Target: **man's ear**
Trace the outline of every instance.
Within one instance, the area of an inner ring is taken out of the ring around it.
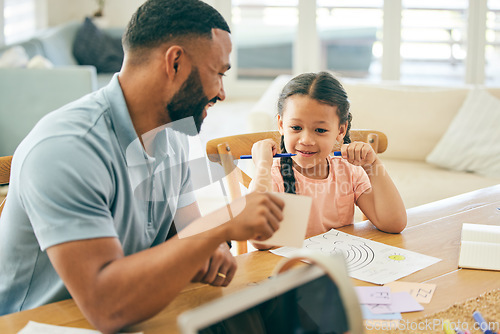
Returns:
[[[177,45],[175,45],[168,48],[165,53],[165,71],[168,77],[173,79],[178,73],[181,67],[185,63],[186,55],[184,49]]]

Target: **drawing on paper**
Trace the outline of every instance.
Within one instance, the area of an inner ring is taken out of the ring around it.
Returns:
[[[399,254],[391,254],[393,255],[389,255],[388,258],[395,261],[403,261],[407,258],[403,255]]]
[[[308,239],[304,241],[303,248],[320,251],[325,254],[342,254],[346,261],[346,265],[350,276],[354,278],[377,284],[385,284],[396,280],[440,261],[440,259],[366,239],[332,229],[325,233]],[[270,250],[275,254],[282,256],[292,256],[294,251],[298,248],[286,247]]]
[[[338,234],[324,234],[319,237],[327,241],[327,242],[321,242],[314,238],[309,239],[310,243],[305,246],[306,248],[320,251],[327,254],[342,254],[346,260],[346,263],[349,271],[361,269],[369,265],[374,260],[375,254],[372,248],[364,242],[360,242],[343,240],[333,240],[333,237],[338,237]],[[328,243],[329,239],[332,243]]]

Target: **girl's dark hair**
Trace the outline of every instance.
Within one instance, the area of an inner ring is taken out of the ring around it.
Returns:
[[[212,38],[212,29],[215,28],[230,32],[230,29],[226,21],[218,11],[206,3],[200,0],[149,0],[142,4],[133,15],[121,40],[125,50],[131,50],[139,48],[152,48],[164,43],[180,37],[184,37],[189,35],[199,37]]]
[[[286,84],[281,93],[278,100],[278,114],[282,117],[288,97],[295,95],[304,95],[325,104],[337,107],[337,114],[340,120],[339,124],[343,124],[347,123],[346,133],[343,139],[344,144],[351,143],[350,132],[352,116],[349,111],[350,105],[347,95],[341,83],[331,74],[327,72],[319,72],[317,73],[305,73],[297,76],[292,79]],[[280,171],[284,181],[285,192],[290,193],[296,193],[295,181],[292,158],[288,157],[282,157]],[[283,135],[281,138],[281,149],[282,153],[286,153]]]

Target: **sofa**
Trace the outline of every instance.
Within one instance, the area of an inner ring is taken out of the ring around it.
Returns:
[[[82,66],[74,55],[73,50],[78,31],[82,26],[82,22],[73,21],[40,31],[33,37],[27,40],[8,45],[0,46],[0,57],[5,52],[15,46],[21,46],[26,52],[29,58],[39,54],[51,62],[55,68],[64,67]],[[97,26],[89,27],[94,29],[93,33],[96,34],[100,32],[107,37],[116,40],[120,40],[125,28],[117,27],[101,28]],[[98,84],[92,88],[98,88],[107,84],[111,78],[113,74],[94,70],[96,72],[94,84]],[[82,70],[89,71],[88,66],[97,67],[91,64],[85,64]],[[90,24],[86,20],[83,24]],[[100,41],[94,40],[94,44]],[[97,35],[97,38],[102,37]]]
[[[71,22],[42,31],[31,39],[17,43],[0,47],[0,57],[10,50],[22,50],[22,56],[33,60],[35,56],[42,58],[50,65],[43,68],[9,67],[0,68],[0,119],[0,155],[11,155],[17,146],[42,116],[107,84],[114,73],[98,71],[99,67],[91,64],[80,65],[73,53],[73,47],[82,22]],[[93,32],[103,31],[103,38],[113,38],[118,41],[123,32],[123,28],[106,28],[97,30],[95,26]]]
[[[409,208],[500,183],[500,88],[486,88],[467,86],[445,87],[423,86],[409,86],[391,82],[379,83],[364,83],[341,79],[349,97],[353,119],[351,127],[373,129],[384,132],[388,138],[388,148],[380,157],[399,190],[406,207]],[[276,101],[282,88],[291,77],[283,74],[275,79],[260,99],[253,107],[248,117],[249,132],[268,131],[276,128]],[[358,212],[354,219],[361,217]]]

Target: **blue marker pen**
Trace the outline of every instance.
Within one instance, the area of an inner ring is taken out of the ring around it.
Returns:
[[[478,323],[480,328],[483,332],[485,334],[496,334],[496,333],[489,329],[488,323],[485,320],[479,311],[474,311],[473,316],[473,317],[477,323]]]
[[[296,155],[297,154],[287,153],[281,153],[274,155],[273,158],[287,157],[291,157]],[[252,159],[252,156],[250,155],[242,155],[241,154],[240,159]],[[334,151],[333,154],[335,156],[342,156],[341,151]]]
[[[275,155],[274,154],[273,158],[288,157],[294,156],[297,154],[285,153],[280,153]],[[241,154],[240,159],[252,159],[252,156],[250,155],[242,155]]]

